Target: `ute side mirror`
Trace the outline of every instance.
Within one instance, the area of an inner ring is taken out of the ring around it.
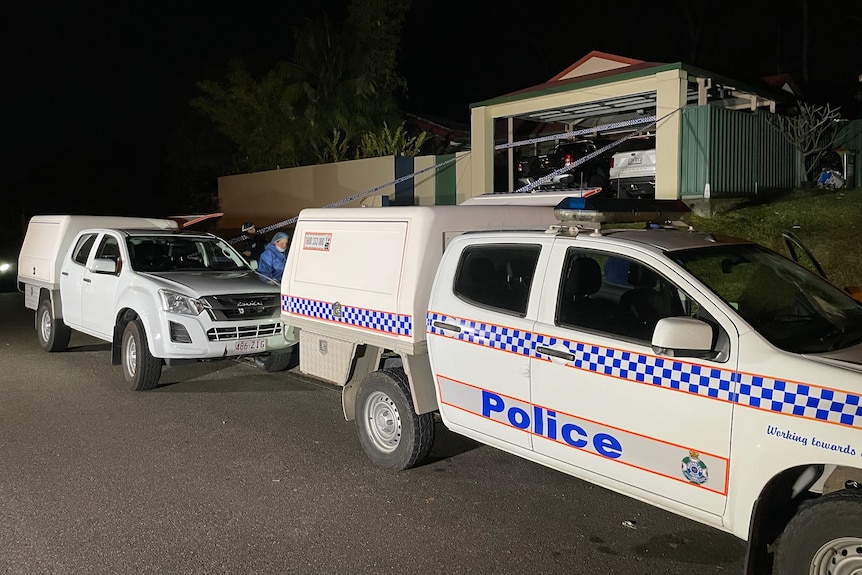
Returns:
[[[109,258],[96,258],[88,270],[94,273],[107,274],[118,274],[120,265],[119,262]]]
[[[659,320],[656,325],[651,342],[652,348],[657,354],[674,357],[686,357],[709,358],[714,357],[717,353],[713,348],[714,335],[713,326],[699,319],[688,317],[667,317]]]

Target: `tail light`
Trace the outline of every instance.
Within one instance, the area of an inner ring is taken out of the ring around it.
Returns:
[[[610,168],[614,168],[614,158],[612,157],[611,156],[609,166]]]
[[[564,166],[568,166],[573,162],[573,158],[572,154],[568,153],[566,153],[564,157]]]

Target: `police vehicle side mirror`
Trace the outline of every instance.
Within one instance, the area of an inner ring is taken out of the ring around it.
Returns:
[[[712,348],[714,338],[713,327],[707,323],[698,319],[687,317],[669,317],[658,320],[654,331],[651,344],[656,354],[674,357],[689,357],[708,358],[714,356],[715,352]]]

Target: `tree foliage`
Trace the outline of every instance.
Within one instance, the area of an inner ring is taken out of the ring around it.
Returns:
[[[355,151],[363,134],[377,131],[379,126],[399,119],[397,98],[405,88],[405,82],[396,70],[397,53],[401,31],[410,3],[403,0],[351,0],[344,24],[334,23],[325,15],[293,29],[295,41],[290,62],[282,62],[256,80],[239,60],[233,60],[223,81],[199,81],[200,94],[191,104],[206,115],[236,146],[244,169],[255,171],[346,159]]]
[[[417,156],[429,136],[428,132],[422,132],[415,136],[410,136],[406,130],[403,121],[395,130],[391,130],[385,121],[383,127],[377,132],[367,132],[363,134],[357,147],[357,158],[363,158],[385,156],[389,155],[408,156]]]
[[[787,116],[775,114],[768,116],[770,123],[795,147],[799,154],[806,181],[812,181],[817,175],[818,161],[823,153],[832,149],[840,139],[841,130],[843,125],[839,108],[833,108],[828,103],[824,106],[800,103],[798,113],[792,116]]]

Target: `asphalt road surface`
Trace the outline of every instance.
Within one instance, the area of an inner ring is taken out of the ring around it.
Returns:
[[[393,472],[375,467],[363,454],[353,424],[343,421],[338,390],[292,371],[267,375],[247,363],[229,361],[165,369],[160,388],[144,393],[127,390],[119,366],[110,366],[108,345],[76,333],[67,352],[48,354],[38,348],[31,312],[24,308],[21,294],[0,294],[0,573],[19,574],[408,574],[412,573],[685,575],[742,572],[744,544],[732,536],[452,434],[440,424],[430,463],[411,471]]]

